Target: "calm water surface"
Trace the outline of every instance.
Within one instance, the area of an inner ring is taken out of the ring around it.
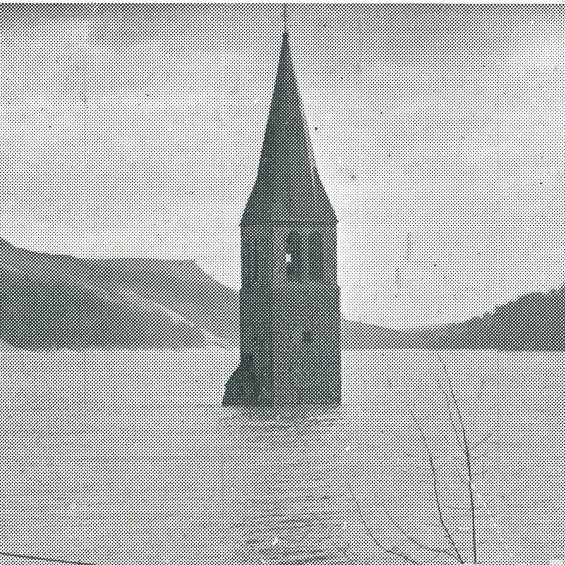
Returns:
[[[434,507],[431,473],[418,425],[433,452],[445,516],[457,544],[470,557],[468,498],[462,480],[462,461],[439,384],[446,385],[436,353],[420,351],[344,352],[344,405],[339,408],[305,408],[290,410],[220,408],[223,384],[236,362],[236,351],[83,352],[28,353],[5,351],[0,354],[0,550],[85,561],[101,565],[150,564],[401,563],[383,554],[369,537],[363,522],[382,545],[397,547],[426,563],[449,563],[419,550],[403,538],[397,526],[433,547],[446,547]],[[460,404],[474,456],[479,552],[482,562],[548,564],[551,559],[565,558],[564,353],[444,352],[443,356]],[[25,562],[0,558],[0,565]]]

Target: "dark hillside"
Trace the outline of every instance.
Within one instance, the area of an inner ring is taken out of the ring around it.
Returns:
[[[15,247],[0,239],[0,341],[21,347],[199,347],[208,345],[237,346],[239,333],[238,293],[214,280],[192,261],[129,258],[89,260],[69,256],[37,253]],[[565,349],[565,286],[547,293],[532,293],[495,308],[494,312],[460,323],[410,330],[394,330],[342,319],[342,348],[347,349],[394,348],[457,349],[560,350]]]

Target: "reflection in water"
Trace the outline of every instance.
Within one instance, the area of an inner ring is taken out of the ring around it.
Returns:
[[[460,463],[441,395],[437,390],[438,367],[433,353],[413,351],[343,352],[344,407],[252,408],[220,407],[223,385],[238,358],[237,352],[103,352],[81,355],[70,351],[4,354],[0,363],[0,477],[0,551],[52,556],[104,565],[231,565],[311,563],[399,564],[376,549],[363,528],[362,517],[383,544],[391,547],[402,543],[390,517],[413,535],[437,546],[444,542],[435,516],[429,470],[417,433],[406,410],[411,407],[426,434],[438,465],[443,504],[454,535],[468,556],[468,522],[465,493],[454,465]],[[561,555],[565,540],[562,518],[565,507],[565,477],[557,431],[563,429],[565,356],[561,354],[482,352],[445,352],[471,440],[477,442],[476,485],[479,507],[479,550],[484,562],[544,564]]]
[[[244,473],[253,486],[253,495],[249,498],[248,514],[241,528],[243,554],[238,557],[247,563],[296,563],[318,561],[336,563],[347,562],[348,553],[344,535],[343,505],[335,502],[344,495],[333,481],[343,476],[343,462],[339,458],[341,442],[339,433],[343,410],[339,407],[302,406],[270,408],[235,408],[225,415],[226,425],[237,430],[243,459],[248,463]]]

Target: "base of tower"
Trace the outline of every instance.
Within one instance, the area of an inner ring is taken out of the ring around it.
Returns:
[[[222,402],[223,406],[253,406],[258,405],[259,395],[259,389],[256,378],[252,370],[240,364],[236,370],[232,373],[225,386],[225,390]]]
[[[225,390],[222,402],[222,406],[252,406],[263,407],[309,405],[341,405],[341,399],[340,386],[334,390],[312,391],[308,394],[299,394],[295,391],[286,391],[287,394],[275,396],[272,392],[266,391],[261,392],[256,376],[252,369],[241,362],[225,384]]]

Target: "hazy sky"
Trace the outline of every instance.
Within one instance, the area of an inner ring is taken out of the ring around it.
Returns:
[[[410,326],[465,319],[528,291],[550,289],[565,283],[564,167],[565,145],[565,6],[478,6],[294,5],[289,8],[291,45],[321,175],[340,220],[340,275],[344,315],[393,327]],[[0,6],[0,207],[0,236],[32,249],[88,256],[129,255],[192,258],[221,282],[239,287],[239,220],[254,181],[280,45],[281,9],[276,5],[186,5]]]

